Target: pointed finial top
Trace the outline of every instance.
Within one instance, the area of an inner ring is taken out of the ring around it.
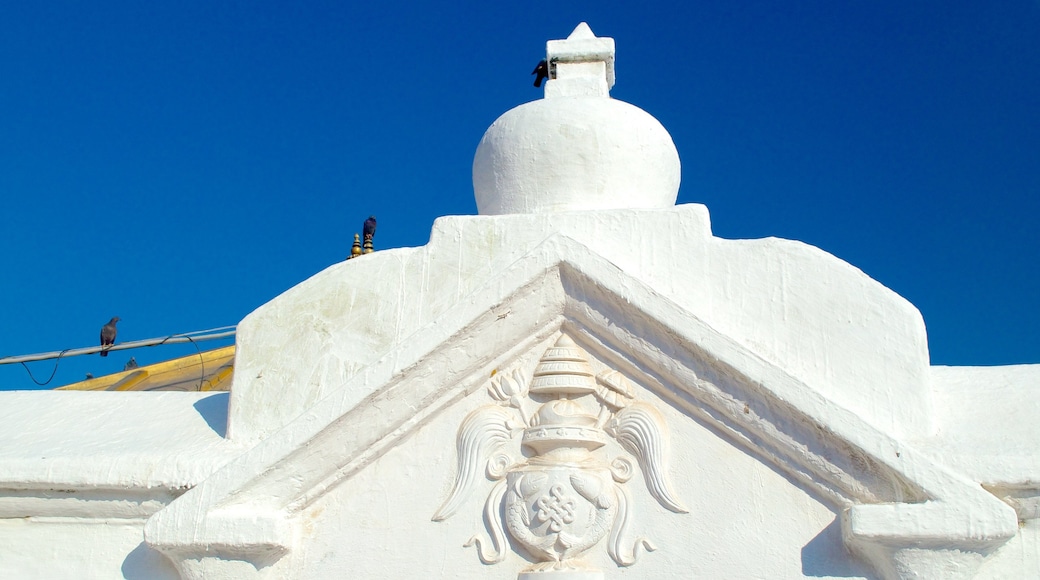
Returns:
[[[580,22],[568,37],[567,40],[590,39],[595,38],[595,35],[586,22]]]
[[[597,38],[587,23],[581,22],[566,39],[549,41],[546,48],[550,79],[545,86],[545,97],[600,96],[609,98],[609,91],[614,84],[614,63],[615,47],[613,38]]]

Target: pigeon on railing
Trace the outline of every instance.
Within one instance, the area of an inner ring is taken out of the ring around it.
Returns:
[[[114,345],[114,344],[117,333],[116,323],[121,319],[118,317],[113,317],[109,322],[102,327],[100,334],[100,340],[102,348],[99,354],[103,357],[106,357],[108,353],[105,347]]]

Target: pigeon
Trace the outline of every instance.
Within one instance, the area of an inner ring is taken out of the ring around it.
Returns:
[[[376,231],[376,220],[375,216],[370,216],[365,221],[363,225],[363,236],[365,240],[370,240],[373,238]]]
[[[131,357],[124,367],[124,371],[130,370],[138,368],[138,364],[135,357]]]
[[[548,66],[547,61],[543,59],[538,64],[531,74],[537,75],[533,87],[540,87],[543,80],[549,76]]]
[[[94,379],[95,378],[93,374],[88,372],[85,377],[86,380]]]
[[[116,337],[117,332],[116,323],[121,319],[118,317],[113,317],[109,322],[102,327],[100,336],[101,346],[104,348],[99,352],[102,357],[107,357],[107,351],[104,347],[113,345]]]

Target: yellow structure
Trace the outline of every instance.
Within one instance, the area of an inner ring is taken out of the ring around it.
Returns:
[[[229,390],[234,367],[235,345],[225,347],[133,369],[91,379],[61,387],[55,390],[108,391],[224,391]]]

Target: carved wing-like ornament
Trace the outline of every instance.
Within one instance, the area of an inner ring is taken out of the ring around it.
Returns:
[[[615,416],[608,429],[609,433],[621,444],[624,449],[636,457],[643,472],[647,487],[652,496],[665,508],[678,513],[687,513],[688,509],[676,498],[667,478],[667,438],[662,426],[666,424],[663,417],[654,407],[642,402],[635,402],[620,410]]]
[[[508,408],[497,406],[485,406],[472,411],[463,421],[458,431],[457,442],[458,471],[453,489],[445,502],[433,517],[433,521],[441,521],[453,515],[472,490],[482,466],[487,465],[493,454],[511,438],[511,424],[515,419],[515,412]]]

